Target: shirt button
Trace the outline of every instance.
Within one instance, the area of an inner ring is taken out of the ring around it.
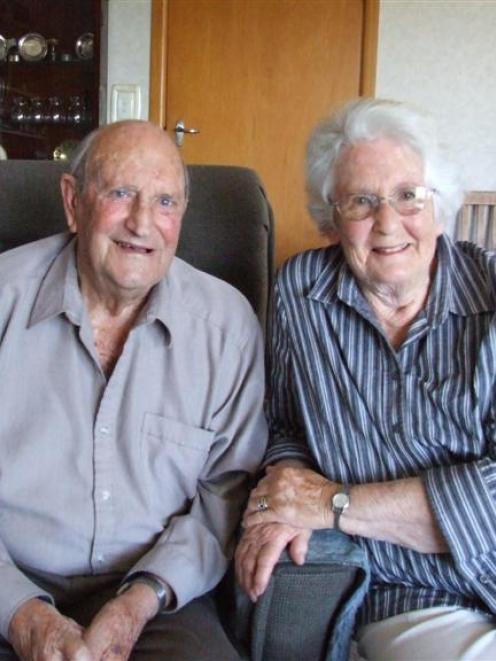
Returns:
[[[110,432],[110,428],[107,426],[101,426],[100,429],[100,433],[105,434],[109,434]]]
[[[480,583],[485,584],[491,583],[490,582],[490,577],[486,575],[480,575],[479,578]]]
[[[392,430],[394,434],[400,434],[401,432],[401,425],[400,423],[396,423],[392,425]]]
[[[102,490],[101,495],[102,500],[105,501],[109,500],[111,496],[111,495],[110,491],[106,490]]]

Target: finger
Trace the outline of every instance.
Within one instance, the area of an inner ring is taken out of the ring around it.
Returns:
[[[306,556],[308,549],[308,545],[310,536],[305,534],[301,534],[296,536],[290,543],[288,546],[288,552],[290,557],[296,564],[301,565],[305,563]]]
[[[281,540],[277,540],[263,546],[258,556],[256,568],[253,578],[253,591],[257,598],[265,592],[274,567],[280,557],[281,553],[287,543]]]
[[[251,598],[252,586],[252,578],[255,566],[256,552],[247,541],[241,541],[235,554],[235,567],[236,577],[239,584]]]
[[[94,661],[94,658],[89,649],[79,637],[67,637],[61,649],[62,655],[59,657],[65,661]]]
[[[263,502],[269,503],[269,496],[266,490],[254,490],[247,501],[246,510],[252,513],[260,510],[260,503]]]

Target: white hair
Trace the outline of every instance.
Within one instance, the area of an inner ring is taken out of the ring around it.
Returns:
[[[380,99],[363,98],[353,101],[317,125],[311,135],[307,146],[306,179],[309,211],[321,232],[325,233],[335,228],[333,208],[330,203],[333,199],[336,170],[339,166],[339,157],[348,146],[381,138],[387,138],[406,145],[419,155],[423,163],[426,186],[435,189],[434,204],[436,220],[443,223],[446,230],[450,230],[462,201],[463,193],[447,160],[437,136],[436,126],[432,117],[420,110],[405,103]]]

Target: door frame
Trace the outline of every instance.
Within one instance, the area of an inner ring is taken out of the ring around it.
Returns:
[[[166,129],[167,57],[167,18],[168,0],[152,0],[151,25],[149,114],[150,120]],[[375,96],[375,90],[380,0],[363,0],[364,6],[364,19],[362,45],[362,54],[360,72],[359,96]]]

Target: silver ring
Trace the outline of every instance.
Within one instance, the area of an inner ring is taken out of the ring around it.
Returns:
[[[259,512],[263,512],[267,510],[269,507],[266,496],[261,496],[257,501],[257,509]]]

